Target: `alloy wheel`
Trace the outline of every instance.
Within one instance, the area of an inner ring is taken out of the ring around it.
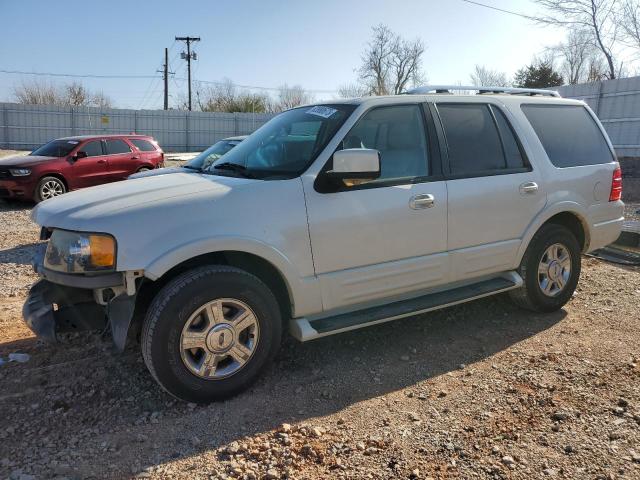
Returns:
[[[237,299],[227,298],[220,298],[207,303],[196,310],[189,318],[183,328],[180,340],[180,354],[185,367],[193,374],[203,379],[214,380],[228,377],[236,373],[245,366],[254,353],[259,340],[259,324],[256,316],[247,304]]]

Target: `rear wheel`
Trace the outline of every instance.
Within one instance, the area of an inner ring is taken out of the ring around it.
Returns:
[[[137,172],[143,172],[151,170],[151,168],[147,167],[142,167],[138,169]]]
[[[179,399],[199,403],[207,403],[234,395],[247,388],[257,377],[279,348],[282,326],[282,321],[277,301],[269,288],[256,277],[240,269],[223,266],[207,266],[188,271],[169,282],[157,295],[150,307],[144,322],[141,336],[143,357],[150,372],[165,390]]]
[[[574,235],[566,227],[555,224],[549,224],[543,226],[533,237],[524,255],[518,270],[524,281],[523,288],[510,291],[510,296],[517,305],[530,310],[541,312],[550,312],[558,310],[568,302],[576,288],[581,270],[581,249]]]
[[[66,186],[59,178],[55,177],[48,176],[42,178],[38,184],[36,188],[34,199],[37,203],[66,193]]]

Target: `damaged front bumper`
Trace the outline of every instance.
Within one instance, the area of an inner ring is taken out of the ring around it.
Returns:
[[[87,330],[111,330],[114,344],[120,351],[124,350],[135,306],[136,295],[135,290],[135,276],[128,276],[133,288],[127,285],[128,275],[121,273],[114,273],[92,276],[54,272],[43,267],[41,254],[34,257],[34,270],[43,278],[32,286],[23,308],[23,318],[28,327],[40,338],[46,341],[55,342],[59,333],[72,332]]]

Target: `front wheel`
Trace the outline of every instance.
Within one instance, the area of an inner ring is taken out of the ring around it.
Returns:
[[[38,184],[36,188],[34,199],[37,203],[66,193],[66,186],[59,178],[55,177],[48,176],[41,179]]]
[[[581,250],[578,242],[572,232],[563,226],[555,224],[549,224],[543,226],[533,237],[524,255],[518,270],[523,279],[524,283],[522,288],[510,291],[510,297],[517,305],[530,310],[540,312],[551,312],[562,308],[570,299],[577,285],[581,269]]]
[[[282,321],[277,301],[267,286],[256,277],[240,269],[224,266],[206,266],[185,272],[168,283],[157,295],[151,305],[144,321],[142,332],[142,351],[145,362],[152,375],[168,393],[182,400],[198,403],[207,403],[232,396],[247,388],[257,377],[279,348],[282,329]]]

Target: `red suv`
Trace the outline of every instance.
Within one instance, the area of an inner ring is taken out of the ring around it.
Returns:
[[[140,135],[101,135],[68,137],[54,140],[38,148],[26,156],[18,156],[0,159],[0,198],[25,199],[32,199],[38,202],[63,194],[67,191],[125,179],[133,173],[162,167],[164,162],[164,153],[152,137]]]

